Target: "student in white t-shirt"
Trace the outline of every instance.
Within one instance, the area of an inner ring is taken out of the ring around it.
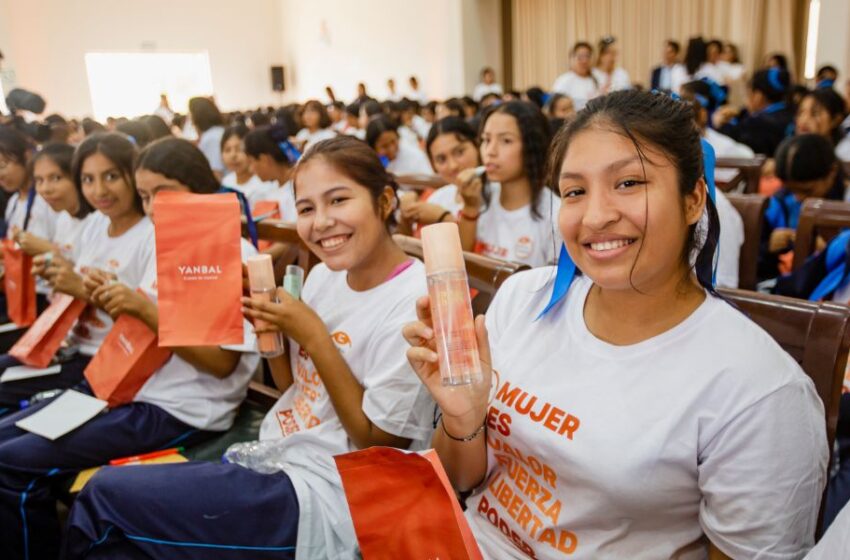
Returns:
[[[153,228],[143,211],[133,180],[133,163],[137,153],[135,147],[122,133],[90,135],[75,151],[74,181],[79,192],[96,211],[86,222],[71,260],[55,255],[48,261],[44,254],[33,258],[33,273],[46,279],[52,289],[89,303],[66,338],[69,359],[63,363],[60,374],[11,382],[0,383],[0,409],[17,410],[21,401],[43,390],[70,387],[82,382],[84,368],[100,346],[113,324],[111,317],[91,299],[91,289],[85,282],[101,283],[116,279],[134,288],[139,286],[144,272],[154,256]],[[0,370],[18,364],[17,360],[5,355],[0,358]]]
[[[490,67],[486,67],[481,70],[480,76],[481,80],[473,89],[472,98],[476,103],[480,102],[485,95],[492,93],[500,96],[504,93],[502,85],[496,82],[495,71]]]
[[[560,201],[553,191],[544,184],[545,158],[550,139],[548,122],[536,106],[527,102],[513,101],[497,106],[482,118],[480,153],[487,174],[479,178],[474,169],[468,169],[458,174],[457,181],[464,204],[458,215],[459,229],[464,250],[476,252],[494,258],[525,263],[532,267],[554,264],[561,242],[556,223]]]
[[[0,125],[0,188],[11,194],[6,206],[5,214],[6,234],[7,238],[17,238],[24,231],[41,240],[51,240],[55,233],[55,215],[41,197],[36,194],[32,188],[32,178],[29,166],[29,161],[33,152],[33,147],[25,137],[9,126]],[[28,200],[32,191],[32,203]]]
[[[420,149],[407,142],[401,142],[397,125],[387,115],[379,115],[371,119],[366,128],[366,141],[378,154],[386,159],[386,169],[395,175],[418,174],[432,175],[433,171],[427,157]]]
[[[24,251],[33,255],[51,251],[58,251],[58,255],[65,259],[73,262],[75,254],[79,252],[79,239],[86,224],[93,215],[93,208],[77,189],[74,182],[74,173],[72,167],[75,148],[65,144],[48,144],[34,155],[31,163],[34,185],[38,194],[56,215],[53,238],[45,243],[26,233],[22,233],[18,238],[18,242]]]
[[[151,557],[170,557],[177,551],[186,558],[207,558],[211,548],[227,548],[245,556],[313,558],[355,558],[357,542],[333,456],[375,445],[404,447],[425,445],[432,432],[434,405],[405,359],[400,328],[414,317],[414,299],[427,290],[423,264],[406,256],[393,241],[388,228],[395,205],[393,182],[374,153],[356,139],[342,136],[317,145],[297,166],[295,179],[299,216],[297,225],[300,238],[324,261],[309,273],[300,301],[279,289],[280,304],[245,301],[247,316],[269,322],[265,330],[286,333],[288,347],[285,355],[270,361],[275,382],[285,392],[263,421],[259,441],[235,445],[224,455],[229,464],[195,463],[146,467],[143,474],[140,469],[106,469],[93,478],[78,498],[69,519],[67,559],[80,558],[101,549],[118,556],[140,548]],[[185,542],[206,543],[204,548],[181,547]]]
[[[611,36],[606,36],[599,41],[598,48],[597,62],[592,72],[597,82],[600,94],[606,94],[611,92],[631,88],[631,83],[628,72],[621,67],[617,66],[617,61],[619,52],[616,43],[616,39]]]
[[[289,141],[287,128],[280,124],[256,128],[247,134],[244,140],[245,151],[255,173],[264,182],[274,185],[274,189],[265,193],[262,200],[276,202],[280,220],[287,222],[295,222],[297,217],[293,188],[291,178],[293,168],[301,155]],[[288,244],[276,242],[262,251],[271,255],[275,261],[288,251]]]
[[[569,96],[573,101],[577,110],[581,110],[588,101],[600,94],[599,84],[592,72],[593,47],[587,42],[582,41],[575,43],[570,53],[571,69],[557,78],[552,87],[552,93],[559,93]]]
[[[445,221],[455,221],[459,212],[463,206],[463,200],[455,183],[460,172],[480,166],[480,159],[475,131],[463,118],[450,116],[435,122],[430,131],[426,141],[426,151],[435,171],[446,184],[434,191],[418,196],[412,191],[403,193],[400,197],[400,209],[399,232],[409,234],[418,232],[419,227]]]
[[[55,468],[67,476],[85,468],[99,466],[115,458],[133,456],[179,445],[186,446],[229,429],[259,361],[249,323],[245,320],[246,342],[238,347],[172,347],[173,355],[144,384],[129,404],[112,407],[107,414],[99,415],[56,442],[47,441],[39,436],[13,428],[12,420],[19,420],[31,413],[28,409],[0,423],[0,456],[3,468],[0,484],[3,496],[18,495],[26,510],[22,523],[11,523],[2,529],[4,558],[15,558],[21,546],[28,547],[33,557],[56,557],[60,538],[56,516],[55,495],[44,473]],[[146,212],[150,214],[155,193],[166,191],[206,194],[218,192],[220,186],[201,151],[185,139],[168,138],[152,143],[141,152],[135,174],[137,188]],[[115,319],[125,314],[140,320],[154,333],[158,328],[156,262],[151,258],[140,287],[144,295],[122,282],[100,284],[91,291],[91,298]],[[255,254],[254,248],[244,241],[243,255]],[[84,383],[75,390],[89,392]],[[8,505],[0,497],[0,509]]]
[[[241,123],[237,123],[226,128],[222,138],[221,150],[224,166],[229,172],[222,180],[222,185],[238,190],[244,194],[246,198],[252,205],[257,201],[265,199],[277,190],[277,185],[271,182],[265,182],[258,177],[245,153],[244,140],[249,131],[248,127]]]
[[[332,127],[332,122],[325,106],[317,100],[310,100],[305,103],[302,116],[302,119],[304,127],[296,134],[295,138],[301,151],[305,152],[316,143],[320,141],[335,137],[337,133]]]
[[[204,97],[195,97],[189,100],[189,111],[192,122],[199,135],[197,145],[207,158],[210,165],[218,177],[222,176],[225,170],[221,155],[221,141],[224,131],[224,120],[218,108],[212,99]]]
[[[467,500],[466,516],[485,558],[727,558],[801,558],[813,544],[828,456],[823,406],[808,375],[769,335],[717,295],[711,282],[713,254],[719,226],[702,177],[700,136],[688,104],[648,92],[623,91],[594,100],[552,143],[551,180],[562,196],[559,224],[566,246],[558,270],[547,268],[518,273],[501,286],[485,317],[475,320],[484,379],[461,392],[441,386],[426,297],[418,300],[419,321],[405,327],[409,359],[443,412],[432,441],[456,490],[474,492]],[[707,211],[709,218],[708,240],[691,268],[688,254],[697,247],[696,225]],[[571,282],[570,262],[579,270]]]

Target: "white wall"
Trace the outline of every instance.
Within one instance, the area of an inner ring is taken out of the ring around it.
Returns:
[[[49,103],[46,111],[81,117],[92,113],[84,56],[86,52],[150,52],[209,51],[215,98],[223,110],[240,109],[312,98],[325,100],[324,87],[331,84],[339,98],[347,101],[354,98],[357,83],[364,80],[371,95],[382,99],[386,94],[386,78],[394,77],[400,92],[406,91],[408,77],[415,74],[427,96],[438,99],[470,92],[483,65],[493,66],[499,73],[502,64],[500,0],[219,0],[0,0],[0,49],[5,54],[4,69],[14,71],[16,85],[41,93]],[[271,91],[269,67],[278,64],[286,65],[287,93],[279,95]],[[151,99],[151,111],[159,101]]]
[[[838,89],[843,91],[843,83],[850,78],[850,28],[850,0],[820,0],[821,6],[818,33],[816,68],[829,63],[839,70],[839,80]]]
[[[498,82],[504,84],[504,76],[501,75],[503,62],[502,43],[502,22],[500,0],[461,0],[462,5],[464,81],[464,92],[471,92],[479,81],[481,68],[490,67],[495,70]]]
[[[350,101],[356,96],[356,83],[365,81],[369,95],[382,99],[387,94],[386,79],[393,77],[400,92],[407,91],[407,78],[415,74],[428,97],[440,98],[463,93],[465,89],[461,3],[468,0],[283,0],[280,14],[282,25],[282,50],[286,55],[288,77],[288,98],[302,100],[313,98],[326,100],[324,89],[329,84],[341,100]]]
[[[278,95],[271,91],[270,66],[282,63],[278,0],[156,0],[134,1],[112,0],[0,0],[0,48],[5,57],[4,68],[15,71],[16,85],[41,93],[48,102],[47,110],[75,116],[92,114],[84,57],[88,51],[137,52],[208,51],[216,99],[223,109],[245,108],[278,103]],[[151,99],[151,111],[158,105],[158,99]],[[185,113],[186,107],[173,107]]]

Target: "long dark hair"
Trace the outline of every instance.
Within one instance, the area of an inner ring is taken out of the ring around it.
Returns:
[[[551,185],[558,184],[562,165],[571,141],[581,131],[601,124],[630,139],[634,145],[642,164],[646,160],[645,147],[652,146],[666,155],[677,170],[680,196],[684,197],[693,192],[704,173],[700,133],[696,125],[691,103],[674,100],[669,96],[628,89],[592,99],[570,124],[561,129],[553,142],[549,160],[548,176]],[[706,204],[708,228],[704,235],[698,231],[698,223],[690,226],[682,258],[690,269],[690,255],[698,250],[695,265],[696,276],[700,285],[714,295],[713,276],[714,255],[719,242],[720,224],[715,203],[708,198]]]
[[[532,103],[521,101],[511,101],[500,105],[488,107],[481,120],[479,131],[479,138],[482,136],[487,122],[493,114],[505,114],[514,118],[520,131],[522,146],[523,169],[531,187],[531,211],[534,219],[542,219],[543,216],[538,207],[541,194],[546,187],[546,156],[551,140],[551,133],[548,121],[541,111]],[[485,207],[489,207],[491,195],[486,185],[483,194]]]
[[[217,106],[211,99],[204,97],[194,97],[189,100],[189,111],[194,125],[200,134],[215,126],[223,126],[224,120]]]
[[[85,199],[82,190],[82,168],[85,161],[95,153],[100,153],[114,164],[133,193],[133,207],[140,215],[144,215],[142,200],[135,187],[134,170],[134,165],[137,154],[136,146],[123,134],[119,133],[96,133],[87,137],[76,149],[72,164],[72,176],[80,198]]]
[[[171,137],[161,139],[151,143],[140,153],[136,170],[144,169],[164,176],[170,179],[177,181],[186,186],[194,193],[208,194],[217,192],[220,188],[220,184],[213,172],[206,157],[195,145],[186,140]]]

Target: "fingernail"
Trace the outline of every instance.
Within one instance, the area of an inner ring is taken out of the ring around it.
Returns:
[[[432,329],[426,327],[426,328],[423,334],[424,334],[426,338],[431,339],[429,338],[433,338],[434,334]]]

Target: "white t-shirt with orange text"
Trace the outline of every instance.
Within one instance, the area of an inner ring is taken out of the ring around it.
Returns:
[[[350,369],[363,389],[362,410],[374,425],[391,434],[413,440],[412,448],[425,448],[432,431],[435,404],[407,361],[401,327],[415,319],[415,300],[427,293],[423,263],[416,261],[397,276],[370,290],[359,292],[348,287],[346,271],[334,272],[321,263],[311,270],[303,288],[302,298],[321,318]],[[356,540],[340,478],[332,456],[355,450],[331,402],[322,380],[309,355],[291,338],[288,349],[294,382],[266,415],[260,430],[260,440],[278,440],[276,463],[281,464],[292,481],[300,506],[297,558],[351,558],[355,556]]]
[[[523,263],[533,267],[543,266],[555,263],[561,247],[562,240],[558,224],[558,215],[561,203],[559,197],[550,188],[544,188],[540,195],[537,206],[539,218],[532,215],[530,204],[514,210],[507,210],[500,204],[500,193],[501,187],[499,183],[490,182],[487,187],[490,193],[490,202],[488,207],[481,212],[478,219],[475,252],[489,257]]]
[[[709,296],[689,317],[668,331],[634,345],[616,346],[596,338],[585,325],[583,309],[592,281],[580,275],[564,300],[538,321],[534,319],[548,301],[555,270],[550,267],[515,274],[501,287],[488,311],[487,321],[494,368],[500,373],[487,418],[488,476],[468,501],[466,515],[486,559],[589,559],[594,558],[705,559],[707,538],[732,558],[799,559],[812,546],[821,494],[826,480],[827,448],[823,407],[812,383],[795,361],[766,333],[725,301]]]

